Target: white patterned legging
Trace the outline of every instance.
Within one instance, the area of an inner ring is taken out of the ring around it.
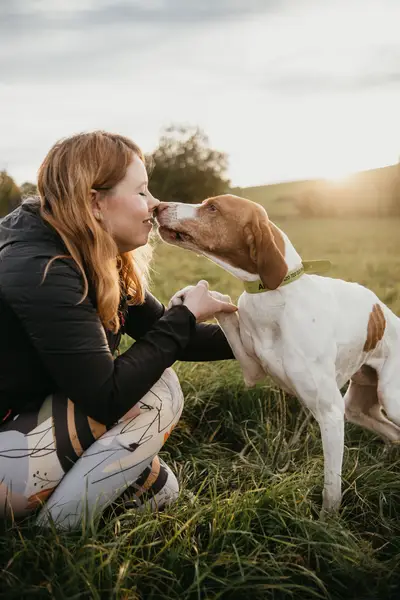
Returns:
[[[38,411],[18,414],[0,426],[0,515],[24,516],[41,507],[37,519],[39,524],[46,525],[52,520],[60,528],[75,528],[85,518],[99,514],[122,494],[133,498],[135,507],[150,505],[155,510],[175,499],[180,489],[173,473],[157,455],[180,417],[183,407],[183,396],[177,376],[172,369],[167,369],[159,380],[144,397],[113,426],[109,429],[84,414],[81,409],[61,393],[49,396]]]

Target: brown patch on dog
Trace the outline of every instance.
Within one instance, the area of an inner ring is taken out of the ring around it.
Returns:
[[[351,381],[352,381],[358,385],[363,386],[367,386],[376,387],[377,385],[378,379],[376,370],[368,365],[364,365],[351,377]]]
[[[285,256],[285,242],[283,236],[281,232],[278,228],[273,222],[269,221],[269,223],[276,245],[283,257]]]
[[[251,221],[244,227],[245,238],[250,250],[250,257],[252,261],[256,266],[256,270],[265,288],[272,290],[278,288],[282,282],[288,271],[288,266],[284,259],[284,240],[275,226],[276,236],[275,236],[270,222],[265,211],[262,213],[254,210]],[[283,245],[283,254],[279,248],[277,242]]]
[[[386,321],[382,309],[380,305],[376,303],[373,307],[369,317],[367,332],[367,336],[366,341],[363,348],[365,352],[369,352],[376,348],[377,344],[383,337],[385,331],[386,325]]]

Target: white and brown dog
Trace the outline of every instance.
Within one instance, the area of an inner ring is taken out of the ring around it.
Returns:
[[[283,390],[298,397],[315,417],[320,426],[324,456],[323,510],[336,510],[341,502],[341,476],[344,442],[344,418],[373,431],[392,441],[400,441],[400,319],[366,287],[341,280],[304,273],[302,260],[285,234],[270,221],[263,206],[229,194],[208,199],[199,205],[172,203],[161,204],[158,210],[159,233],[164,241],[207,257],[244,282],[245,291],[238,300],[238,313],[218,316],[218,320],[242,368],[246,385],[253,385],[267,375],[271,376]],[[339,390],[350,380],[350,384],[344,398]],[[182,294],[173,301],[182,302]]]

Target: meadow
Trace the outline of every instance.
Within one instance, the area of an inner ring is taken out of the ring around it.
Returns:
[[[2,598],[30,598],[204,599],[281,599],[394,599],[400,596],[400,449],[355,426],[346,424],[343,482],[344,497],[340,514],[323,521],[319,519],[323,473],[322,449],[318,427],[305,413],[295,398],[285,396],[269,379],[249,391],[244,388],[238,366],[232,361],[209,363],[176,363],[187,403],[181,421],[161,453],[178,475],[182,490],[178,503],[157,515],[127,511],[93,523],[84,523],[80,531],[69,533],[39,530],[29,521],[3,525],[0,546],[2,572],[0,582]],[[291,218],[275,221],[282,227],[304,259],[329,258],[333,264],[331,276],[360,282],[371,288],[400,316],[400,220],[303,220]],[[152,290],[165,303],[177,289],[206,278],[211,288],[230,293],[234,302],[241,292],[241,283],[205,259],[159,243],[155,251]]]

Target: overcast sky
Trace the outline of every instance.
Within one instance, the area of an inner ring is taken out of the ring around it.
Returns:
[[[234,184],[244,186],[312,176],[339,176],[353,170],[395,163],[400,154],[400,0],[0,0],[0,168],[6,168],[19,183],[36,179],[37,168],[50,146],[59,138],[80,131],[98,128],[120,132],[133,138],[147,152],[155,149],[162,127],[174,122],[201,126],[215,148],[229,153],[229,176]]]

